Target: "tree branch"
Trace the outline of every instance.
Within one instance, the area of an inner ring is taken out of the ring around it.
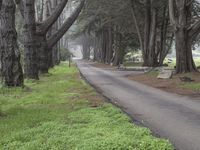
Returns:
[[[69,29],[78,17],[84,5],[85,1],[86,0],[82,0],[78,7],[76,9],[73,13],[64,23],[59,30],[48,39],[47,40],[48,48],[51,49],[62,37]]]
[[[189,34],[189,38],[192,38],[194,40],[196,37],[200,32],[200,18],[194,25],[193,23],[193,27],[192,25],[188,30]]]
[[[191,0],[187,2],[186,6],[190,6],[194,1],[195,0]]]
[[[174,0],[169,0],[169,12],[171,25],[175,28],[176,28],[176,19],[174,9]]]
[[[23,0],[15,0],[15,2],[19,8],[21,14],[24,19],[24,9]]]
[[[50,28],[57,20],[60,15],[65,7],[68,1],[69,0],[62,0],[61,2],[52,13],[46,20],[40,23],[38,23],[37,30],[37,32],[44,33],[46,33]]]
[[[132,4],[131,9],[131,11],[135,26],[137,31],[138,37],[140,44],[141,49],[143,52],[143,42],[141,34],[139,27],[138,21],[136,17],[136,15],[134,9],[134,0],[131,0],[131,6]]]

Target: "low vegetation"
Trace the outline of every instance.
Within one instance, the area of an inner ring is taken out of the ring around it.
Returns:
[[[67,68],[67,64],[63,64],[50,70],[50,74],[44,75],[42,76],[40,81],[28,80],[25,83],[27,87],[23,89],[19,88],[0,88],[0,100],[2,115],[0,117],[0,149],[5,150],[38,150],[36,149],[48,150],[52,149],[57,150],[65,150],[67,149],[74,150],[131,150],[135,149],[140,150],[172,150],[173,148],[169,142],[152,136],[150,130],[132,124],[130,119],[117,108],[110,104],[104,102],[102,98],[96,94],[94,90],[82,80],[80,78],[77,70],[75,67]]]
[[[151,71],[146,73],[138,75],[133,75],[128,77],[129,79],[137,81],[150,86],[164,90],[168,92],[175,93],[182,95],[195,96],[199,96],[200,94],[200,78],[199,80],[200,73],[187,73],[183,74],[173,75],[171,79],[158,79],[157,76],[159,75],[159,71]]]

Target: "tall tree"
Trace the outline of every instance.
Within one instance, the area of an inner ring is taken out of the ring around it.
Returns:
[[[34,0],[20,0],[20,5],[24,20],[24,69],[25,75],[27,78],[34,79],[39,79],[38,73],[38,54],[37,56],[38,46],[36,40],[37,40],[36,33],[36,29],[35,10],[35,5]]]
[[[67,0],[62,0],[57,6],[49,17],[44,21],[41,24],[39,23],[36,28],[37,29],[36,33],[37,37],[37,42],[40,47],[38,47],[39,53],[39,69],[41,73],[47,73],[49,68],[48,59],[48,51],[52,49],[56,44],[68,30],[73,24],[79,15],[84,5],[85,0],[82,0],[76,9],[71,15],[63,24],[60,28],[56,33],[52,34],[52,36],[47,39],[46,40],[46,35],[48,31],[57,20],[65,6],[67,2]]]
[[[44,73],[48,72],[48,58],[46,57],[47,49],[46,36],[47,32],[56,21],[63,10],[68,1],[69,0],[62,0],[60,4],[58,5],[54,11],[51,16],[50,16],[45,20],[41,22],[37,23],[36,21],[35,10],[35,0],[15,0],[18,5],[20,9],[22,15],[25,21],[25,25],[24,27],[25,33],[24,37],[25,57],[25,71],[26,77],[33,79],[38,79],[38,74],[40,70],[43,74]]]
[[[200,32],[200,19],[193,19],[192,12],[195,1],[193,0],[169,0],[169,8],[171,24],[173,26],[174,36],[175,34],[176,52],[176,71],[177,73],[196,72],[197,70],[193,59],[192,50],[192,45],[193,43],[196,39]]]
[[[0,50],[2,73],[4,84],[7,86],[23,86],[23,74],[22,67],[20,63],[20,54],[17,43],[17,33],[15,27],[15,4],[13,0],[3,0],[2,2],[2,6],[0,12]]]
[[[169,22],[168,9],[166,9],[169,2],[165,0],[161,1],[149,0],[142,1],[138,0],[131,0],[131,5],[132,7],[131,12],[138,37],[139,42],[140,44],[140,48],[142,51],[144,63],[143,65],[146,66],[153,66],[162,65],[165,58],[168,53],[169,49],[170,48],[166,46],[169,40],[168,35],[169,31],[168,26],[169,28]],[[144,19],[141,18],[141,16],[144,16]]]
[[[47,40],[48,46],[48,48],[52,48],[63,36],[66,33],[76,20],[81,12],[81,11],[84,6],[85,0],[81,0],[80,4],[79,4],[75,10],[70,16],[63,24],[58,31],[54,34]]]
[[[0,10],[2,5],[2,0],[0,0]]]

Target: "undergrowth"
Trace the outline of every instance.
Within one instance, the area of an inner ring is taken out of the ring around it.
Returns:
[[[114,106],[103,101],[101,97],[95,93],[95,91],[80,78],[77,69],[74,67],[68,69],[67,64],[63,63],[61,65],[56,67],[50,71],[50,74],[41,76],[41,81],[33,81],[29,80],[25,82],[26,88],[23,89],[19,88],[11,89],[1,88],[0,95],[1,113],[5,115],[0,115],[0,149],[3,150],[172,150],[173,148],[167,140],[156,138],[152,136],[150,130],[132,124],[130,119],[117,108]]]

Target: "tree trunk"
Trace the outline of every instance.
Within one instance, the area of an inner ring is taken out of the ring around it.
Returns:
[[[118,28],[119,27],[115,26],[114,41],[114,49],[113,47],[114,51],[112,61],[112,65],[115,66],[120,66],[118,65],[123,64],[124,55],[125,53],[121,42],[122,40],[122,35],[118,32]]]
[[[90,59],[90,38],[86,35],[84,35],[82,41],[82,49],[83,59],[88,60]]]
[[[52,55],[51,61],[53,62],[51,62],[53,65],[54,66],[59,64],[58,55],[58,43],[57,43],[52,47],[51,51]],[[56,33],[58,30],[58,25],[59,17],[56,22],[55,22],[51,28],[51,33],[52,35]],[[52,13],[58,4],[57,0],[51,0],[52,4],[52,9],[51,7],[52,11],[51,11]]]
[[[49,52],[49,48],[48,50],[47,45],[46,36],[42,34],[40,35],[41,34],[37,34],[37,38],[38,52],[38,63],[39,61],[38,66],[39,72],[43,74],[44,73],[48,73],[49,65],[49,56],[48,58]]]
[[[196,72],[198,70],[197,69],[194,62],[192,54],[192,51],[191,46],[192,48],[192,43],[194,39],[192,38],[195,34],[200,32],[199,30],[200,26],[200,21],[191,25],[191,15],[192,1],[187,0],[177,1],[176,2],[176,6],[174,0],[169,0],[169,11],[171,23],[173,26],[175,38],[176,48],[176,73]],[[188,26],[190,26],[192,27],[188,29]],[[175,14],[176,12],[176,16]]]
[[[84,0],[81,1],[81,2],[75,11],[66,21],[59,30],[48,39],[46,39],[46,29],[47,27],[43,25],[39,26],[37,26],[37,33],[39,36],[37,39],[38,45],[40,45],[39,52],[40,50],[40,56],[39,54],[40,60],[39,59],[40,65],[39,69],[41,73],[48,73],[49,66],[48,61],[48,51],[52,49],[62,37],[68,30],[75,21],[79,15],[84,5]],[[55,11],[59,8],[60,10],[60,5],[63,3],[60,3]],[[55,23],[58,18],[53,17],[55,18],[54,23]],[[44,24],[49,24],[49,22],[45,21]],[[48,17],[50,18],[52,18],[48,20],[52,21],[53,20],[52,17]],[[52,12],[53,14],[51,15],[55,16],[54,13],[54,12]],[[64,0],[61,2],[66,1]],[[58,17],[60,16],[55,15]]]
[[[162,66],[165,58],[166,58],[167,55],[169,51],[169,48],[167,48],[167,39],[168,41],[167,37],[168,29],[169,17],[169,13],[167,7],[168,6],[165,6],[163,11],[162,22],[160,29],[160,41],[159,48],[157,53],[159,56],[159,66]]]
[[[105,29],[102,29],[102,39],[101,37],[102,41],[101,40],[102,44],[101,42],[102,46],[101,49],[102,47],[102,49],[101,53],[102,51],[101,57],[101,61],[102,63],[106,63],[106,36]]]
[[[44,17],[45,19],[49,17],[51,14],[53,10],[52,9],[52,1],[51,0],[47,0],[46,3],[45,8],[45,12]],[[48,68],[53,68],[54,66],[53,62],[52,49],[48,49]],[[47,33],[46,35],[46,39],[47,38],[51,37],[52,33],[52,28],[50,28]]]
[[[8,86],[12,87],[19,86],[23,86],[23,74],[22,67],[20,63],[20,54],[17,43],[17,33],[15,27],[15,4],[13,0],[3,0],[2,3],[2,5],[0,13],[0,37],[1,49],[0,53],[1,59],[2,75],[4,80],[3,80],[5,85]]]
[[[109,50],[108,57],[109,60],[108,63],[111,64],[111,60],[113,55],[113,35],[112,31],[113,33],[112,29],[112,25],[110,23],[109,28],[109,29],[108,33],[109,31],[108,35],[109,37],[108,50]]]
[[[2,1],[2,0],[0,0],[0,9],[1,11]]]
[[[25,57],[25,73],[28,78],[34,79],[38,79],[38,75],[39,69],[41,73],[47,73],[49,68],[47,54],[47,47],[46,36],[47,32],[51,26],[55,23],[59,16],[62,12],[65,7],[66,3],[67,5],[68,0],[62,0],[60,4],[56,7],[55,11],[47,19],[40,23],[36,23],[35,18],[35,10],[34,3],[35,5],[35,0],[19,0],[21,1],[16,1],[19,6],[21,13],[24,18],[25,22],[24,31],[24,37]],[[36,49],[40,52],[37,56]],[[38,61],[40,66],[37,66]],[[36,59],[38,55],[39,59]]]
[[[192,53],[192,48],[191,50],[192,44],[192,43],[188,37],[188,35],[187,31],[183,28],[179,28],[175,33],[176,52],[176,73],[182,73],[193,72],[197,71],[193,58]]]
[[[137,33],[140,45],[140,48],[142,51],[143,54],[144,52],[143,40],[142,37],[141,32],[139,26],[138,20],[136,16],[135,9],[135,1],[134,0],[130,0],[131,4],[131,12],[133,19],[134,23]]]
[[[24,67],[25,75],[27,78],[34,79],[39,79],[38,74],[38,67],[37,63],[38,63],[36,39],[36,30],[35,15],[35,11],[34,0],[23,0],[24,5],[23,10],[23,14],[25,22],[24,27]]]
[[[144,62],[143,66],[146,66],[153,67],[158,65],[157,61],[156,52],[155,54],[155,49],[156,31],[156,10],[153,8],[152,7],[151,0],[146,0],[145,3],[145,21],[144,38],[144,43],[143,58]]]
[[[63,24],[57,32],[50,37],[47,41],[48,44],[48,48],[52,48],[63,36],[69,29],[71,27],[78,17],[84,5],[85,1],[86,0],[81,0],[80,4],[78,6],[74,12],[72,14]]]

